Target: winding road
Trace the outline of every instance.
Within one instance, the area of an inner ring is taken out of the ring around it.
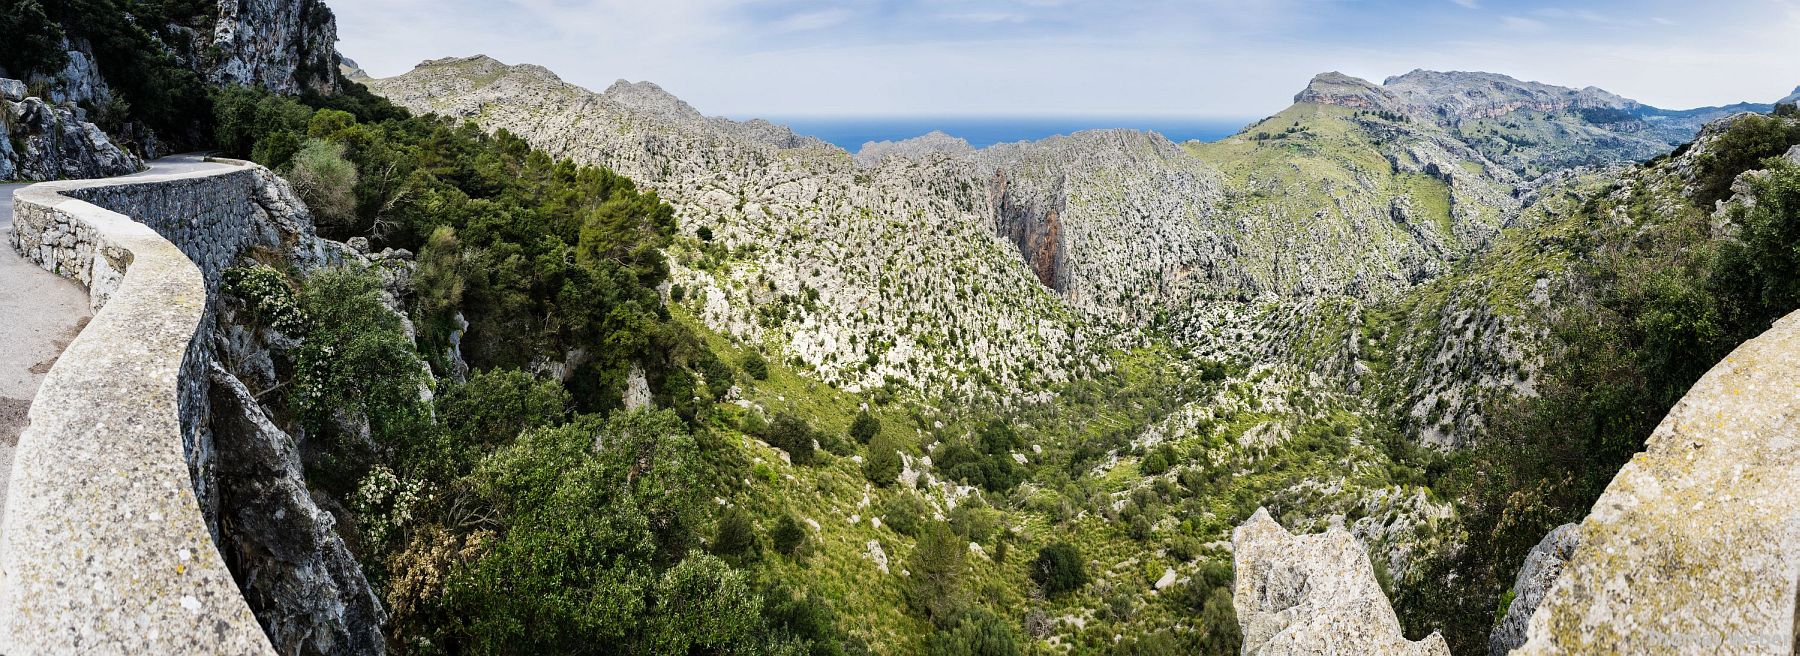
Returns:
[[[0,508],[4,507],[16,444],[27,423],[27,411],[45,375],[59,356],[92,317],[87,292],[80,284],[45,270],[17,255],[11,245],[14,192],[28,184],[0,184]],[[127,177],[191,172],[226,166],[206,161],[204,154],[174,155],[150,162],[147,170]]]

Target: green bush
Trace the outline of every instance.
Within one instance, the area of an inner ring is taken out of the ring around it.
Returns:
[[[863,473],[868,480],[880,486],[891,486],[898,482],[898,478],[904,467],[904,461],[901,452],[903,445],[897,440],[884,435],[878,435],[869,444],[867,456],[862,466]]]
[[[930,510],[923,500],[911,493],[903,491],[890,498],[882,507],[884,525],[897,533],[911,537],[919,537],[920,531],[928,520]]]
[[[734,507],[723,514],[719,520],[712,547],[713,552],[721,557],[734,558],[741,558],[754,555],[757,545],[757,534],[749,514],[742,509]]]
[[[906,569],[910,572],[907,594],[909,604],[934,622],[941,628],[952,625],[967,604],[962,581],[966,574],[967,543],[959,539],[948,526],[940,522],[928,523],[907,561]]]
[[[766,359],[759,351],[751,350],[744,357],[742,364],[743,370],[752,378],[759,381],[766,380],[768,376],[768,364]]]
[[[223,275],[223,289],[225,293],[243,300],[250,315],[248,319],[255,324],[268,327],[290,336],[303,336],[311,330],[311,320],[300,304],[292,286],[279,271],[263,265],[227,269]]]
[[[1017,656],[1024,653],[1021,639],[1016,629],[1009,623],[986,609],[977,607],[958,618],[951,628],[934,632],[926,638],[924,652],[929,656]]]
[[[848,431],[850,436],[860,444],[869,444],[872,439],[880,433],[882,426],[880,420],[871,415],[866,409],[859,412],[853,421]]]
[[[26,79],[34,72],[49,72],[58,70],[67,65],[67,55],[61,47],[64,31],[47,16],[40,0],[0,0],[0,34],[8,34],[9,42],[8,47],[0,49],[0,68],[13,78]]]
[[[776,551],[789,556],[798,556],[806,543],[808,537],[804,528],[793,516],[784,514],[778,522],[771,534],[771,541]]]
[[[296,194],[310,209],[322,234],[338,237],[354,236],[357,220],[354,190],[359,177],[355,166],[345,158],[346,148],[340,144],[314,139],[306,142],[293,156],[284,176],[291,184]]]
[[[1031,578],[1049,595],[1054,596],[1079,589],[1088,582],[1084,562],[1074,547],[1064,542],[1056,542],[1042,548],[1031,566]]]
[[[558,381],[539,378],[517,370],[491,370],[472,373],[466,383],[448,385],[437,401],[439,416],[447,430],[458,439],[470,444],[491,447],[506,444],[527,430],[561,424],[568,419],[571,397]]]
[[[1174,465],[1178,458],[1172,446],[1164,444],[1153,449],[1145,456],[1140,465],[1140,470],[1144,475],[1157,476],[1166,473]]]
[[[322,439],[320,451],[330,458],[317,471],[331,491],[344,493],[370,463],[377,448],[406,448],[417,438],[429,437],[429,411],[419,395],[425,369],[404,332],[399,317],[382,304],[380,281],[369,271],[346,268],[319,272],[305,282],[299,301],[313,328],[292,355],[294,369],[287,390],[288,405],[307,432]],[[370,429],[367,438],[347,431],[342,418],[366,418]]]
[[[994,536],[1000,527],[1001,519],[998,513],[992,509],[971,500],[960,504],[948,514],[947,520],[954,532],[959,536],[970,542],[986,542]]]
[[[1746,115],[1735,120],[1698,159],[1698,179],[1699,193],[1696,200],[1701,207],[1708,208],[1716,201],[1729,199],[1732,182],[1742,173],[1760,167],[1764,159],[1781,155],[1800,142],[1800,122],[1777,117],[1754,115]]]
[[[815,460],[815,442],[818,434],[806,420],[787,412],[779,412],[771,423],[767,432],[767,441],[773,446],[786,452],[794,465],[809,465]]]

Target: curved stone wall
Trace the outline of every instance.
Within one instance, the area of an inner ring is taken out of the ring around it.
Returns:
[[[268,172],[249,165],[202,172],[114,180],[44,183],[16,192],[13,248],[42,267],[87,284],[97,314],[46,376],[17,449],[0,547],[0,653],[274,653],[216,548],[210,528],[209,438],[206,434],[208,293],[222,271],[255,237],[260,182]]]
[[[1800,650],[1795,624],[1800,620],[1800,311],[1740,347],[1698,381],[1652,434],[1644,450],[1620,471],[1579,527],[1580,544],[1529,621],[1527,643],[1513,654],[1655,653],[1660,654],[1792,654]]]

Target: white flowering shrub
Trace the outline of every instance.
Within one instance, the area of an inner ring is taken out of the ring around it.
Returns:
[[[245,301],[255,321],[291,336],[304,335],[310,328],[310,318],[298,301],[294,291],[280,272],[268,266],[258,265],[231,268],[224,272],[224,292]]]
[[[405,526],[412,520],[414,512],[427,497],[425,481],[411,479],[402,479],[385,465],[375,465],[358,485],[352,503],[352,508],[367,539],[374,544],[383,543],[401,527]]]

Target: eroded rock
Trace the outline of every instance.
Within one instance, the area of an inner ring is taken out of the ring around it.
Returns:
[[[1340,523],[1321,534],[1294,536],[1276,522],[1262,508],[1232,533],[1235,573],[1234,602],[1243,637],[1243,654],[1251,656],[1350,654],[1450,656],[1443,637],[1435,632],[1420,642],[1406,640],[1397,618],[1379,585],[1365,550]]]

